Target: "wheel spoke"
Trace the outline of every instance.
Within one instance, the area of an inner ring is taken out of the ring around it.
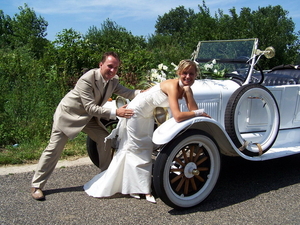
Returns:
[[[178,193],[184,183],[186,179],[186,177],[182,176],[182,178],[177,186],[175,190],[176,190]]]
[[[184,158],[185,164],[187,164],[189,162],[185,149],[182,149],[182,151]]]
[[[193,188],[193,190],[195,190],[196,192],[197,188],[194,177],[193,176],[190,180]]]
[[[208,171],[210,169],[207,167],[199,167],[196,169],[200,172],[201,171]]]
[[[189,180],[191,179],[185,179],[184,193],[184,195],[187,195],[188,194],[189,186]]]
[[[206,156],[204,157],[197,162],[196,164],[197,166],[201,164],[209,158]]]
[[[192,162],[193,161],[193,157],[194,153],[195,145],[190,145],[190,157],[189,161]]]
[[[196,177],[199,181],[204,182],[206,181],[200,176],[198,175],[193,176]]]
[[[198,150],[196,156],[195,155],[194,159],[195,164],[196,162],[199,157],[202,152],[203,154],[203,148],[202,147],[198,149],[196,150]]]
[[[174,183],[181,178],[185,176],[184,175],[183,173],[175,177],[171,180],[171,183]]]
[[[180,160],[180,159],[176,157],[176,158],[173,159],[179,164],[184,167],[185,165],[185,163]]]

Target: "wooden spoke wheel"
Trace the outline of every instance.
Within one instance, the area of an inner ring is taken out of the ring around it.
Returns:
[[[207,135],[195,130],[189,130],[173,140],[162,149],[155,162],[153,174],[153,183],[155,191],[162,200],[168,205],[175,208],[185,208],[195,206],[204,200],[212,191],[218,179],[220,170],[220,163],[221,163],[219,151],[214,141]]]

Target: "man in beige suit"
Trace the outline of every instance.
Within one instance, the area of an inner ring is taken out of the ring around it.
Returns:
[[[42,190],[55,167],[59,159],[64,147],[68,140],[76,137],[80,131],[87,133],[91,139],[97,143],[97,148],[99,156],[99,167],[102,171],[106,169],[111,162],[110,152],[111,146],[109,141],[104,144],[104,139],[108,134],[108,132],[100,121],[100,118],[108,119],[115,119],[116,116],[129,118],[133,115],[133,111],[125,108],[127,106],[119,107],[116,111],[102,107],[113,93],[132,100],[140,91],[128,89],[119,84],[118,76],[116,75],[120,62],[119,56],[113,52],[106,52],[103,56],[98,68],[90,70],[80,77],[74,88],[62,99],[57,108],[53,118],[53,125],[50,140],[48,145],[41,156],[32,181],[31,193],[33,198],[37,200],[44,200],[44,195]]]

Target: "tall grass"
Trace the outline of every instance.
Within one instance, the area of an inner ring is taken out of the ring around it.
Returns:
[[[37,163],[38,159],[39,159],[41,154],[46,147],[48,143],[46,142],[35,140],[37,141],[29,141],[25,143],[10,145],[0,148],[0,165],[17,164],[33,163]],[[65,147],[61,156],[61,159],[68,159],[74,157],[80,157],[87,156],[86,143],[86,137],[87,135],[81,132],[75,139],[69,140]]]

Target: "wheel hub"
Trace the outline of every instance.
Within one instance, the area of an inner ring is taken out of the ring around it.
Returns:
[[[184,173],[185,177],[190,178],[191,178],[195,175],[199,175],[199,171],[197,170],[197,166],[194,162],[189,162],[185,167],[184,169]]]

